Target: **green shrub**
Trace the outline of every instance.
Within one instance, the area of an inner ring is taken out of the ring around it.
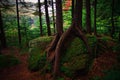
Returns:
[[[17,58],[11,55],[0,55],[0,69],[12,66],[19,64],[20,62]]]

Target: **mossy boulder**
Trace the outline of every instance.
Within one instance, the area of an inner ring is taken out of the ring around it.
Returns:
[[[34,39],[29,42],[29,48],[30,46],[29,50],[30,54],[29,52],[28,65],[28,69],[32,71],[36,71],[42,69],[44,66],[46,62],[46,55],[45,50],[50,42],[52,41],[53,37],[41,37]]]
[[[80,73],[78,74],[83,74],[87,73],[87,71],[89,68],[93,60],[89,60],[91,59],[89,55],[85,45],[81,39],[76,37],[76,38],[73,39],[68,46],[63,52],[61,59],[61,71],[67,76],[72,77],[76,75],[74,74]],[[96,48],[93,48],[97,45],[95,45],[97,41],[96,37],[94,36],[87,36],[88,42],[92,50],[92,51],[94,55],[94,49]]]
[[[34,39],[29,42],[29,52],[30,52],[35,48],[39,48],[41,50],[39,51],[44,51],[50,42],[52,41],[53,37],[51,35],[50,37],[46,36],[47,37],[41,37]]]

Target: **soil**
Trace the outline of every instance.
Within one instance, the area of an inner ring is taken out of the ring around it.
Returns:
[[[39,72],[30,72],[27,67],[28,65],[27,61],[28,55],[28,53],[26,53],[23,55],[20,54],[20,50],[19,49],[14,47],[15,48],[8,48],[3,50],[2,53],[6,55],[11,55],[11,51],[12,53],[12,55],[16,57],[20,60],[20,64],[18,64],[18,65],[7,68],[0,70],[0,80],[44,80],[42,77],[42,75],[41,77]]]
[[[6,55],[10,55],[12,52],[12,55],[16,57],[20,60],[20,64],[18,64],[18,65],[7,68],[0,70],[0,80],[53,80],[49,78],[52,76],[50,74],[46,74],[46,76],[44,76],[40,75],[39,71],[37,72],[33,72],[29,71],[27,67],[28,65],[27,58],[28,60],[28,53],[22,54],[21,56],[20,51],[18,48],[14,47],[10,48],[9,48],[2,50],[2,53]],[[111,52],[107,51],[109,52],[106,51],[105,53],[101,55],[97,58],[94,59],[96,60],[94,60],[92,68],[88,74],[89,75],[82,76],[78,76],[78,79],[76,80],[89,80],[90,77],[97,76],[104,76],[104,75],[103,71],[112,68],[113,64],[117,63],[116,56],[116,54],[110,51]],[[75,80],[73,79],[67,78],[65,77],[66,79],[64,80]]]

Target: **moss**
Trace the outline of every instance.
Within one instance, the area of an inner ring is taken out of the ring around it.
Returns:
[[[88,62],[90,58],[89,57],[88,52],[85,45],[82,40],[78,38],[74,38],[70,44],[68,45],[67,49],[65,49],[62,55],[61,62],[61,71],[67,76],[71,77],[72,76],[73,77],[76,72],[79,71],[83,70],[83,73],[88,70],[90,63],[88,66]],[[91,48],[94,49],[94,47],[97,41],[96,37],[92,36],[88,36],[88,41]],[[92,63],[92,60],[91,61]]]
[[[53,37],[40,37],[35,39],[34,39],[29,42],[29,47],[33,48],[34,47],[38,47],[42,49],[43,51],[45,49],[48,44],[52,41]]]
[[[0,69],[9,67],[19,64],[20,62],[17,58],[11,55],[0,55]]]
[[[33,40],[31,40],[29,44],[30,48],[30,52],[28,62],[28,69],[32,71],[36,71],[41,69],[45,66],[46,62],[46,55],[45,50],[46,48],[53,38],[54,37],[40,37],[38,38],[37,38]]]
[[[41,54],[37,52],[37,48],[36,51],[34,53],[30,53],[29,58],[28,58],[28,69],[32,71],[36,71],[42,69],[44,66],[46,62],[46,54],[44,53]],[[36,53],[35,53],[36,52]]]

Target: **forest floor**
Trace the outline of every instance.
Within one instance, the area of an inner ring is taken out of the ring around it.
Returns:
[[[1,70],[0,71],[0,80],[51,80],[50,77],[49,73],[47,76],[41,76],[38,70],[38,72],[32,72],[28,70],[28,63],[27,61],[28,57],[28,53],[22,54],[20,54],[20,50],[18,48],[14,47],[11,48],[9,48],[2,50],[2,54],[3,53],[6,55],[10,55],[12,50],[12,55],[16,57],[20,60],[20,64],[18,64],[18,65],[7,68],[5,68]],[[116,56],[116,54],[110,51],[106,51],[106,52],[94,60],[92,69],[91,70],[88,74],[89,75],[84,76],[80,76],[79,75],[78,80],[90,80],[88,79],[92,76],[102,76],[104,75],[103,70],[107,70],[111,68],[113,65],[113,64],[117,63]],[[73,79],[67,78],[64,80],[75,80]]]

